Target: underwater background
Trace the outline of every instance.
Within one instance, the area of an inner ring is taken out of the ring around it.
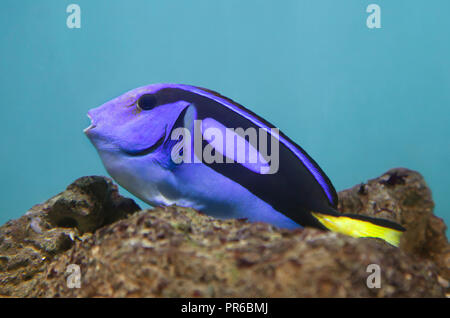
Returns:
[[[450,224],[449,168],[450,158],[450,18],[450,0],[382,1],[222,0],[163,1],[159,0],[124,1],[100,0],[1,0],[0,5],[0,134],[0,177],[0,224],[24,214],[30,207],[60,192],[76,178],[86,175],[107,175],[95,150],[82,131],[89,123],[87,111],[131,89],[152,83],[167,82],[190,84],[215,90],[243,105],[275,125],[310,154],[325,172],[339,191],[378,176],[393,167],[404,167],[419,171],[432,189],[436,214]],[[381,7],[381,28],[368,29],[366,8],[371,2]],[[73,3],[81,7],[81,28],[68,28],[66,7]]]

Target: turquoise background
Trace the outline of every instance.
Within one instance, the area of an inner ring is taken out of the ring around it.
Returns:
[[[338,191],[378,176],[390,168],[401,166],[420,171],[431,187],[436,204],[435,213],[450,223],[450,198],[448,190],[450,151],[450,31],[450,0],[418,1],[334,1],[192,0],[188,1],[40,0],[2,0],[0,4],[0,137],[0,194],[0,224],[23,214],[32,206],[63,190],[69,183],[80,176],[94,174],[107,175],[96,152],[81,130],[90,124],[85,112],[133,88],[155,82],[170,82],[192,84],[216,90],[251,109],[274,124],[304,148],[321,166],[333,182]],[[368,29],[366,8],[371,2],[381,6],[382,29]],[[68,29],[66,8],[71,2],[81,6],[81,29]]]

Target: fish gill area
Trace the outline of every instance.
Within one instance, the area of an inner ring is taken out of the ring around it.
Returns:
[[[43,203],[35,205],[20,218],[9,221],[0,227],[0,296],[7,297],[450,297],[450,246],[445,234],[446,226],[442,219],[433,214],[434,205],[431,192],[420,173],[403,168],[395,168],[378,177],[339,193],[339,211],[386,218],[397,222],[406,228],[399,249],[377,239],[356,238],[310,228],[294,230],[286,230],[262,223],[251,223],[241,219],[220,220],[205,215],[195,209],[172,206],[142,210],[133,200],[120,195],[117,187],[108,177],[88,176],[77,179],[62,192]],[[378,282],[371,284],[371,265],[375,265],[379,272]],[[78,272],[78,284],[73,285],[74,265]]]

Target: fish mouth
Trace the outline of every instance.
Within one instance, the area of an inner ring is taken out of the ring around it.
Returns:
[[[87,134],[93,129],[96,128],[96,124],[94,123],[93,119],[89,113],[88,112],[87,116],[90,120],[91,121],[91,125],[83,130],[84,133]]]

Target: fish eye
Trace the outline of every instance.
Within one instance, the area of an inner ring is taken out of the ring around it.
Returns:
[[[141,96],[140,97],[137,102],[137,106],[141,109],[144,110],[148,110],[152,109],[156,106],[157,102],[156,98],[151,94],[145,94]]]

